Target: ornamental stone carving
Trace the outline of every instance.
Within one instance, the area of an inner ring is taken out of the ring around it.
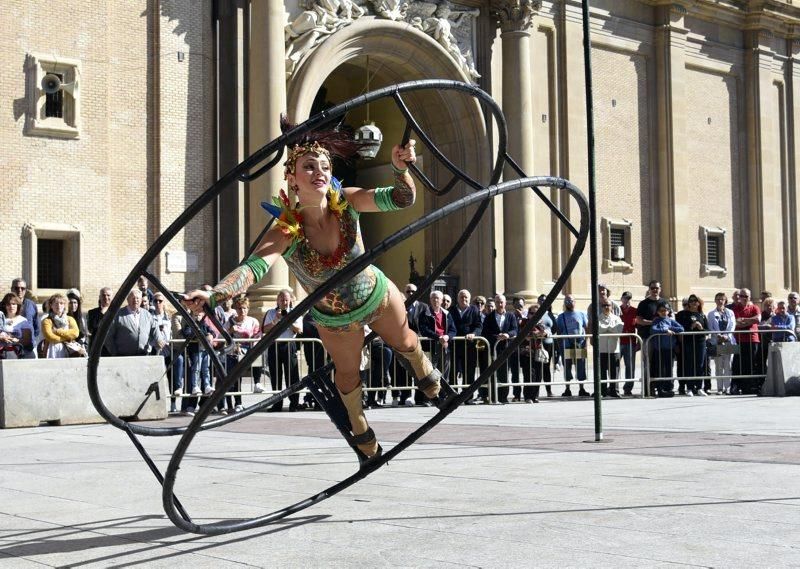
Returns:
[[[540,9],[541,5],[541,0],[495,0],[491,6],[491,12],[492,16],[496,21],[502,32],[523,31],[528,29],[532,23],[532,18],[536,11]]]
[[[429,1],[407,0],[305,0],[300,4],[304,11],[285,28],[286,57],[286,73],[291,76],[301,60],[314,48],[334,33],[360,18],[367,17],[406,22],[430,36],[440,44],[473,83],[480,76],[475,68],[472,52],[474,37],[474,19],[480,14],[480,10],[456,7],[448,0]]]

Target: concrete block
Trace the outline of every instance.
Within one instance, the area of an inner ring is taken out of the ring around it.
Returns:
[[[762,394],[766,396],[800,396],[800,342],[784,342],[780,343],[771,343],[768,358],[768,371],[765,383],[762,389]]]
[[[67,358],[69,359],[0,360],[0,428],[39,426],[43,422],[57,425],[99,423],[103,421],[91,402],[87,386],[87,358]],[[97,371],[99,391],[107,407],[117,416],[142,420],[165,419],[168,414],[169,393],[163,357],[135,356],[131,357],[102,357]]]

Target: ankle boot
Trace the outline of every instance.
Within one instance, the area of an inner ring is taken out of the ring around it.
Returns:
[[[339,391],[341,397],[347,411],[351,426],[351,430],[354,436],[354,441],[359,450],[370,458],[376,455],[379,447],[374,432],[369,426],[363,411],[362,394],[362,387],[360,384],[356,389],[346,394]]]
[[[439,395],[440,387],[441,373],[435,368],[429,359],[422,350],[419,338],[415,347],[412,351],[406,352],[396,351],[411,368],[413,374],[417,380],[417,387],[430,399],[434,399]]]

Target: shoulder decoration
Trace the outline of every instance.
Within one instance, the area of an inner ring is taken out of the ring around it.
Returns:
[[[328,206],[331,211],[339,217],[344,213],[349,205],[342,192],[342,186],[340,181],[333,176],[331,179],[331,184],[328,189],[327,195],[328,199]]]
[[[284,190],[280,190],[279,196],[273,198],[273,203],[265,202],[261,202],[261,206],[276,219],[276,223],[284,235],[292,240],[301,239],[304,235],[302,224],[303,218],[297,207],[292,207],[289,198]]]

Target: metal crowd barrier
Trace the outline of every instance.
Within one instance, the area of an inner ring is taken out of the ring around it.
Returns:
[[[674,392],[674,381],[679,381],[679,392],[702,390],[706,393],[710,388],[712,379],[716,379],[718,392],[729,390],[739,392],[757,392],[766,377],[766,367],[769,342],[786,341],[787,336],[797,340],[795,332],[790,330],[761,328],[757,331],[744,330],[724,331],[687,331],[671,335],[672,346],[661,346],[653,339],[669,337],[666,333],[652,334],[644,342],[642,368],[646,394],[654,396],[656,388]],[[737,338],[757,334],[759,342],[743,342]],[[714,375],[710,374],[712,361],[714,365]],[[714,355],[709,353],[711,345]],[[777,334],[779,339],[772,340]]]
[[[545,364],[535,361],[535,349],[526,352],[523,348],[510,358],[504,374],[511,381],[498,381],[496,377],[492,379],[492,404],[508,398],[501,397],[500,390],[513,388],[514,399],[525,400],[536,398],[543,385],[550,394],[551,386],[579,387],[594,386],[591,351],[595,347],[591,345],[591,336],[580,334],[548,336],[540,340],[552,340],[552,349],[547,350],[547,344],[542,343],[551,359]],[[601,352],[601,367],[603,363],[603,356],[607,356],[606,361],[609,369],[608,378],[601,379],[601,385],[608,387],[622,383],[632,386],[643,381],[641,377],[637,379],[635,375],[635,366],[626,367],[626,378],[620,378],[622,358],[622,345],[620,341],[620,351],[608,354]],[[642,348],[642,339],[635,333],[600,334],[600,340],[614,338],[633,338],[635,347]],[[565,347],[568,340],[584,339],[584,347]],[[493,357],[503,349],[503,342],[498,342],[493,349]],[[577,377],[570,379],[565,376],[573,371],[574,366]],[[560,379],[556,376],[558,371],[563,372]],[[579,380],[580,375],[585,375],[585,380]],[[571,361],[569,369],[565,360]],[[536,388],[529,391],[525,388]],[[525,396],[526,392],[530,397]]]
[[[281,391],[281,385],[273,383],[273,371],[279,372],[285,387],[327,363],[328,355],[320,339],[314,338],[279,338],[265,350],[260,359],[261,365],[253,365],[248,373],[242,375],[249,378],[251,386],[249,390],[242,388],[243,383],[240,378],[236,390],[226,392],[226,396],[241,396],[255,393],[256,376],[260,376],[264,395],[269,396]],[[174,376],[176,365],[182,365],[183,379],[182,385],[183,393],[178,397],[189,398],[202,398],[204,394],[191,395],[190,358],[186,356],[185,339],[172,339],[170,343],[170,385],[171,392],[175,390]],[[226,347],[217,350],[222,356],[223,365],[235,365],[234,358],[238,361],[238,351],[234,348]],[[260,338],[234,339],[234,346],[247,346],[258,342]],[[208,364],[208,371],[211,387],[215,385],[214,369]],[[305,396],[309,391],[301,390],[298,394]],[[198,387],[201,387],[202,378],[198,376]],[[284,356],[282,346],[287,346]],[[277,368],[270,371],[270,367]]]
[[[365,386],[364,391],[367,395],[367,404],[371,406],[377,403],[384,403],[389,397],[398,404],[417,398],[413,377],[398,362],[393,351],[378,339],[364,348],[364,362],[362,379]],[[490,351],[488,340],[478,335],[470,340],[463,336],[457,336],[450,339],[447,354],[441,354],[436,340],[420,336],[422,349],[441,372],[450,385],[457,391],[463,390],[475,379],[476,375],[471,378],[466,377],[467,371],[477,372],[490,364],[489,355]],[[420,403],[426,399],[419,396]],[[474,360],[475,368],[470,365]]]

